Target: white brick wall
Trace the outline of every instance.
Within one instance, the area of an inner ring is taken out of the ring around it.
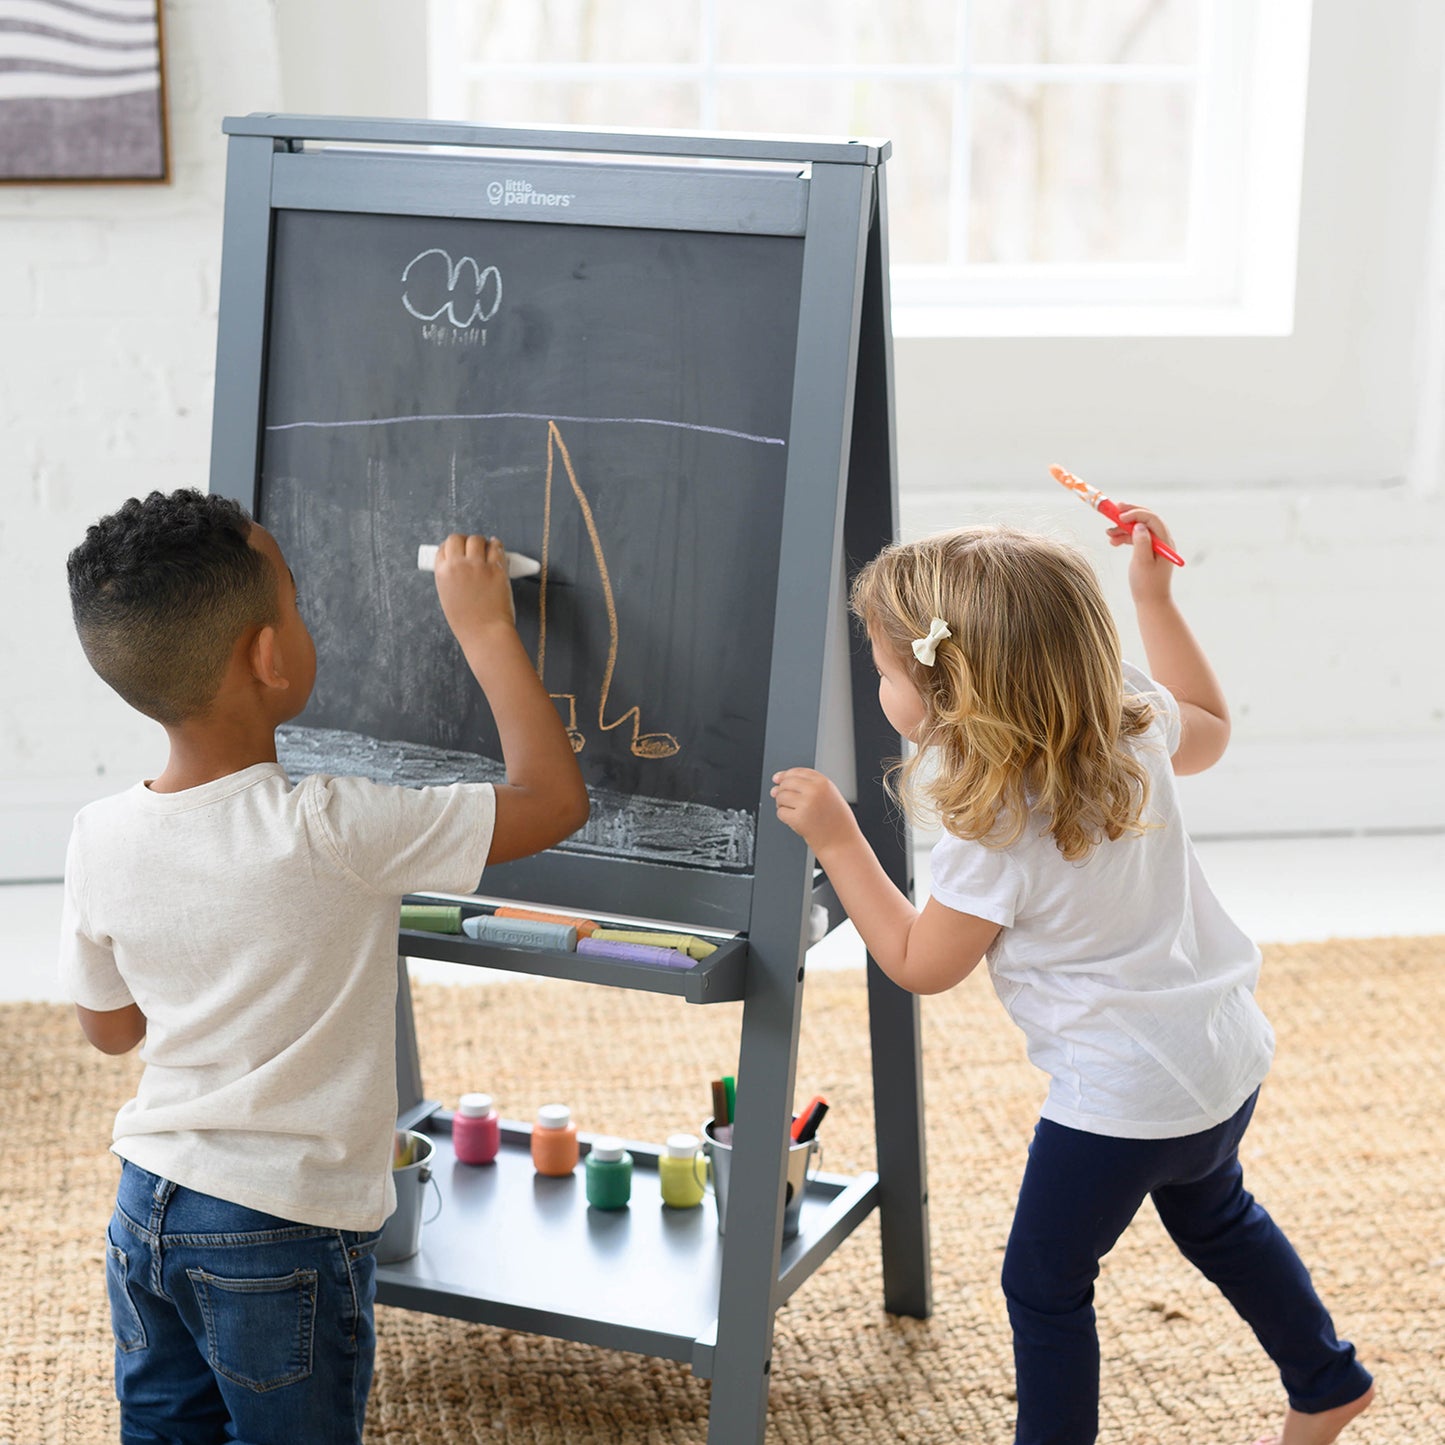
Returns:
[[[1200,836],[1442,828],[1445,816],[1445,496],[1418,496],[1400,484],[1323,485],[1282,489],[1156,487],[1150,499],[1168,522],[1187,565],[1174,579],[1174,593],[1223,682],[1235,722],[1230,751],[1211,772],[1181,782],[1192,829]],[[1052,498],[1044,479],[1038,486],[969,493],[905,492],[902,504],[905,536],[977,522],[1008,522],[1072,540],[1089,552],[1104,585],[1128,656],[1144,664],[1125,578],[1127,558],[1105,541],[1106,522],[1065,494]],[[1117,488],[1118,499],[1141,500]]]
[[[1187,565],[1174,578],[1174,592],[1230,694],[1238,741],[1330,741],[1371,736],[1445,738],[1445,552],[1445,496],[1417,496],[1401,484],[1361,484],[1355,487],[1324,484],[1277,489],[1155,487],[1148,499],[1165,516]],[[935,492],[904,493],[904,528],[908,535],[980,521],[1004,521],[1069,537],[1088,550],[1104,583],[1128,652],[1140,653],[1124,574],[1127,559],[1104,540],[1107,523],[1048,482],[1046,473],[1038,486],[958,495]],[[1144,500],[1096,479],[1122,500]]]
[[[134,493],[207,483],[224,160],[223,115],[277,107],[280,81],[271,5],[264,0],[208,0],[166,5],[166,57],[173,183],[167,186],[73,185],[0,188],[0,565],[8,623],[0,636],[0,771],[0,876],[45,876],[58,870],[69,813],[80,803],[157,766],[165,740],[156,725],[137,717],[94,679],[72,635],[64,577],[64,559],[90,522]]]

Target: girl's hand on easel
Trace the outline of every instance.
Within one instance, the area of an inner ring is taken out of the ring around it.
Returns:
[[[1107,533],[1111,546],[1130,545],[1132,549],[1129,570],[1129,585],[1136,604],[1168,599],[1175,565],[1153,551],[1151,538],[1156,537],[1167,546],[1174,548],[1173,539],[1168,529],[1155,512],[1132,504],[1119,503],[1121,526],[1111,527]]]
[[[436,587],[444,615],[451,630],[465,646],[466,640],[497,624],[515,627],[515,611],[505,549],[499,538],[473,535],[450,534],[438,550],[435,567]]]
[[[849,841],[859,835],[856,820],[850,807],[836,786],[823,774],[810,768],[793,768],[774,774],[771,795],[775,801],[778,819],[806,840],[815,854],[821,856],[832,846]]]

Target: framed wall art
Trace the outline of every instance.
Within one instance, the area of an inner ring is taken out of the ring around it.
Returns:
[[[162,42],[161,0],[24,0],[0,6],[0,182],[155,182],[169,180]]]

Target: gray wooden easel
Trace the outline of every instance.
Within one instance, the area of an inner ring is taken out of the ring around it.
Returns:
[[[487,871],[487,893],[587,911],[664,919],[736,935],[690,971],[493,947],[466,939],[404,930],[400,940],[397,1052],[400,1121],[436,1134],[445,1207],[416,1258],[379,1270],[379,1302],[686,1361],[713,1384],[708,1440],[718,1445],[764,1438],[775,1311],[876,1207],[880,1214],[886,1310],[926,1318],[931,1304],[918,1003],[867,964],[878,1172],[853,1178],[822,1174],[807,1188],[799,1237],[782,1242],[787,1132],[793,1096],[810,913],[821,904],[836,927],[843,911],[802,841],[776,821],[768,789],[775,770],[818,762],[827,688],[846,668],[855,698],[851,751],[865,771],[856,813],[891,878],[911,893],[909,841],[889,815],[873,769],[900,746],[876,707],[868,658],[840,647],[847,559],[865,560],[897,534],[897,504],[884,171],[888,143],[655,133],[584,133],[417,122],[260,115],[226,121],[229,145],[211,488],[265,514],[259,484],[273,212],[285,208],[485,216],[482,183],[457,187],[457,168],[502,152],[572,181],[603,160],[612,186],[578,185],[577,223],[710,229],[725,208],[729,227],[803,236],[803,277],[754,874],[744,877],[555,854]],[[424,1094],[404,958],[412,955],[670,994],[697,1004],[743,1001],[728,1233],[718,1236],[711,1211],[656,1208],[656,1146],[635,1142],[634,1200],[625,1220],[599,1219],[583,1202],[580,1181],[536,1181],[525,1159],[528,1129],[506,1124],[502,1165],[492,1171],[450,1168],[449,1115]],[[711,201],[696,162],[723,161],[715,181],[726,207]],[[627,167],[638,156],[675,158],[686,165]]]

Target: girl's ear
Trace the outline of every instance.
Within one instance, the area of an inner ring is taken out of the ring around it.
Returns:
[[[249,657],[252,674],[263,687],[278,690],[289,689],[289,680],[286,675],[277,632],[274,626],[267,625],[258,629],[250,644]]]

